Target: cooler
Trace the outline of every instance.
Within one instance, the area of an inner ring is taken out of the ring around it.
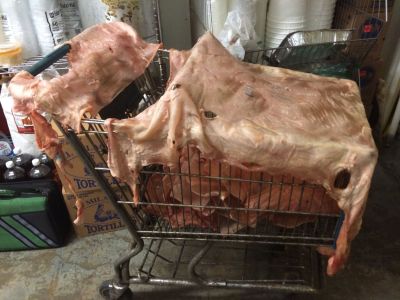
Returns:
[[[0,251],[52,248],[63,246],[70,231],[71,225],[59,186],[54,180],[38,180],[36,181],[27,181],[11,183],[0,183]]]

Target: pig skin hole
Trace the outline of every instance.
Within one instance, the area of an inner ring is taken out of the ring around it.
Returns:
[[[215,112],[209,111],[204,111],[204,114],[205,118],[209,119],[213,119],[217,117],[217,114],[213,113]]]
[[[334,187],[340,189],[346,189],[350,181],[351,177],[350,171],[346,169],[339,171],[336,176],[334,183]]]

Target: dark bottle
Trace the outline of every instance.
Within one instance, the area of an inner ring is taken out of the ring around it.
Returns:
[[[8,161],[6,162],[6,166],[7,170],[4,173],[3,177],[5,181],[17,181],[24,180],[26,176],[25,177],[25,172],[23,168],[16,166],[15,165],[13,161]]]
[[[21,149],[16,147],[17,148],[14,148],[13,152],[15,156],[13,159],[14,164],[19,167],[21,167],[27,171],[29,171],[31,167],[31,162],[33,158],[32,155],[26,153],[22,153],[22,151]]]
[[[42,179],[51,177],[51,171],[50,167],[42,163],[41,163],[39,159],[36,158],[32,160],[32,164],[33,166],[30,171],[29,173],[29,177],[33,179]]]
[[[7,164],[5,163],[11,159],[8,156],[0,155],[0,170],[5,170],[6,168],[5,164]]]
[[[38,158],[42,164],[44,164],[48,166],[52,169],[54,168],[54,164],[52,160],[44,153],[42,153]]]

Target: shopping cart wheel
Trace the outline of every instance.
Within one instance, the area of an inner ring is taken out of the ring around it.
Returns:
[[[131,290],[130,291],[129,286],[122,286],[117,284],[112,280],[105,280],[101,285],[99,289],[99,292],[102,297],[107,300],[129,300],[133,299],[133,294]]]

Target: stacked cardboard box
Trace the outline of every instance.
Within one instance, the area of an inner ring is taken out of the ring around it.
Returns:
[[[57,167],[58,172],[63,185],[63,195],[71,220],[76,219],[75,197],[71,190],[72,188],[84,204],[83,221],[81,225],[74,225],[75,233],[80,237],[117,230],[123,228],[124,226],[121,220],[107,197],[99,187],[98,183],[85,166],[82,160],[65,137],[59,137],[66,160],[65,169],[61,170]],[[97,166],[105,167],[105,155],[100,156],[94,149],[105,150],[103,145],[98,141],[94,135],[88,135],[94,143],[94,147],[87,136],[82,134],[78,136],[81,142],[95,162]],[[131,196],[128,188],[124,187],[122,190],[118,188],[117,181],[108,173],[104,173],[110,185],[115,191],[120,200],[130,200]]]
[[[74,223],[74,229],[77,236],[80,237],[118,230],[124,227],[124,225],[106,195],[100,190],[95,190],[91,191],[86,191],[78,194],[80,199],[83,203],[84,207],[83,224],[75,225]],[[75,204],[76,198],[71,192],[66,189],[62,191],[64,198],[71,220],[76,217],[76,211]],[[124,200],[124,198],[121,191],[115,190],[120,200]]]

